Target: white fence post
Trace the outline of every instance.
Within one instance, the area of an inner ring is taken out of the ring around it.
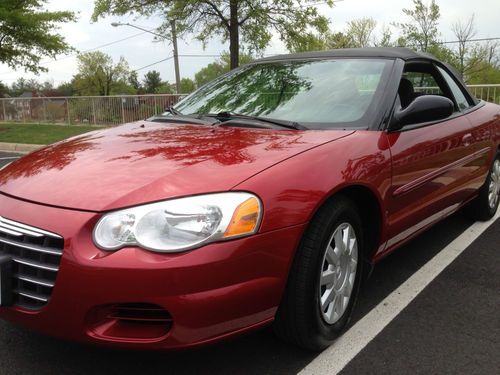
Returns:
[[[120,97],[121,103],[121,109],[122,119],[122,123],[125,123],[125,118],[124,105],[124,101],[127,100],[123,97]]]
[[[44,123],[48,123],[47,114],[47,103],[45,99],[42,99],[43,108],[44,116]]]
[[[66,104],[67,116],[68,125],[71,125],[70,110],[69,98],[66,98],[65,100]]]
[[[94,125],[97,125],[96,119],[95,104],[94,98],[92,98],[91,101],[92,105],[92,109],[93,121]]]
[[[5,99],[2,100],[3,108],[3,121],[7,121],[6,112],[5,103]]]

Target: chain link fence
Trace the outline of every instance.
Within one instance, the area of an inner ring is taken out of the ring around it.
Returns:
[[[161,95],[145,95],[74,97],[42,97],[20,98],[0,98],[0,122],[39,123],[71,125],[83,125],[110,126],[143,119],[162,113],[170,106],[174,104],[187,95],[181,94],[163,94]],[[490,84],[486,85],[468,85],[473,95],[480,99],[498,104],[500,104],[500,84]],[[418,88],[429,94],[433,93],[433,87]]]
[[[148,95],[77,97],[54,97],[0,98],[0,122],[39,123],[74,125],[85,125],[108,126],[144,119],[162,113],[186,95],[168,94],[162,95]]]

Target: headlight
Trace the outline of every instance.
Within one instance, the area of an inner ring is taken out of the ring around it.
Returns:
[[[128,246],[139,246],[153,251],[164,252],[175,252],[188,250],[211,242],[225,240],[253,234],[257,231],[262,215],[262,210],[260,200],[252,194],[243,192],[229,192],[183,198],[145,205],[113,212],[107,214],[100,219],[93,232],[94,241],[99,248],[106,250],[115,250]]]

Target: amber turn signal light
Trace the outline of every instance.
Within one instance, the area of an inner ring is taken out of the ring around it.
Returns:
[[[261,211],[260,203],[256,197],[252,197],[240,204],[236,209],[224,234],[224,238],[244,235],[254,233],[257,229],[260,218],[260,209]]]

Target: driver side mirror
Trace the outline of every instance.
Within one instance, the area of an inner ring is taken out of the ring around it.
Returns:
[[[415,98],[406,108],[398,110],[395,114],[391,125],[389,129],[391,131],[395,131],[400,129],[407,125],[442,120],[452,115],[454,111],[454,105],[452,101],[445,97],[437,95],[423,95]]]

